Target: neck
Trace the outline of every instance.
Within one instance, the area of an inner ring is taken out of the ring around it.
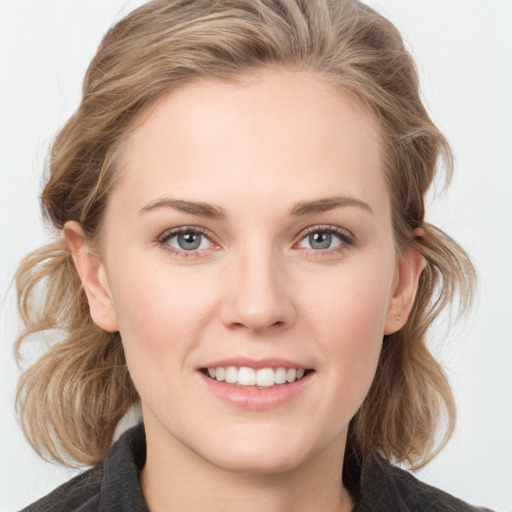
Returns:
[[[185,512],[208,512],[212,510],[253,512],[264,510],[268,512],[302,511],[345,512],[352,510],[353,502],[343,485],[341,480],[345,439],[337,439],[334,444],[330,444],[314,457],[288,471],[267,473],[234,472],[216,466],[205,460],[175,439],[171,439],[163,444],[160,436],[154,437],[152,432],[146,429],[147,439],[147,457],[145,466],[141,474],[141,485],[143,494],[151,512],[166,512],[172,510],[179,510]]]

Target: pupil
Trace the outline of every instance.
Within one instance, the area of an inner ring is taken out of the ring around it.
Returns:
[[[327,249],[331,246],[332,235],[328,233],[317,232],[309,235],[309,239],[311,247],[315,249]]]
[[[182,250],[193,250],[198,248],[200,244],[201,240],[200,235],[193,233],[183,233],[178,236],[178,244]]]

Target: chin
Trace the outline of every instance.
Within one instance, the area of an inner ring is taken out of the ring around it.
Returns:
[[[308,443],[301,442],[297,439],[291,439],[282,433],[278,438],[270,439],[262,435],[256,441],[252,436],[237,440],[232,438],[223,443],[219,442],[215,444],[214,450],[209,449],[202,452],[203,457],[216,466],[230,472],[262,475],[282,473],[294,470],[308,459],[308,455],[314,451],[305,449]]]
[[[268,453],[262,451],[258,453],[239,453],[231,457],[221,456],[213,463],[218,467],[230,472],[255,475],[270,475],[289,472],[299,467],[305,461],[295,453]]]

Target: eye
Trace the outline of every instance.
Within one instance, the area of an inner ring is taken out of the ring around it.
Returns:
[[[346,231],[336,227],[317,227],[319,226],[309,229],[298,244],[298,247],[315,250],[316,251],[327,251],[327,250],[340,248],[347,245],[352,245],[354,242],[351,236]]]
[[[210,248],[213,244],[211,240],[210,240],[201,228],[183,227],[168,231],[162,235],[158,241],[165,249],[172,253],[184,255],[189,255],[186,253],[193,253]]]
[[[205,236],[199,233],[193,232],[185,232],[174,235],[171,239],[168,240],[169,245],[178,246],[179,249],[187,251],[202,249],[206,248],[207,244],[207,240]]]
[[[302,247],[304,243],[308,243],[310,249],[321,250],[329,249],[336,246],[340,246],[340,240],[331,233],[325,232],[315,232],[310,234],[302,240],[301,245]]]

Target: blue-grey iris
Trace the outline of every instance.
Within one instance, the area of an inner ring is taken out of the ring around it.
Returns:
[[[177,237],[177,241],[180,248],[184,250],[193,250],[198,249],[201,243],[202,235],[197,233],[186,232],[184,233],[180,233]]]
[[[330,233],[322,232],[316,232],[309,235],[309,239],[310,245],[313,249],[320,249],[318,250],[328,249],[331,245],[332,240],[332,236]]]

